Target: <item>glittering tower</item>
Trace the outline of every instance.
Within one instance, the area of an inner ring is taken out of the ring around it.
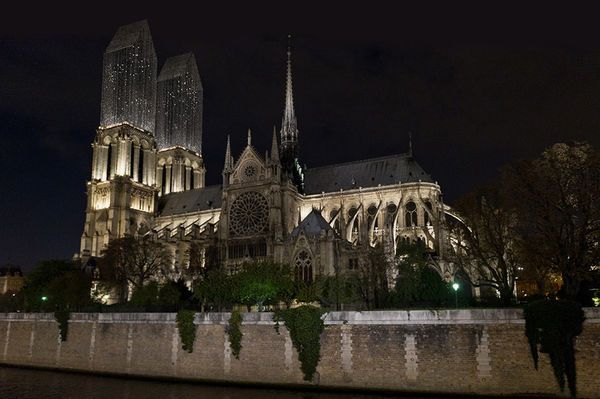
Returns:
[[[143,20],[119,28],[105,51],[103,61],[102,98],[100,127],[108,127],[126,122],[140,129],[154,133],[156,101],[156,81],[157,61],[149,27],[147,21]]]
[[[202,120],[203,90],[194,55],[189,53],[167,59],[158,78],[157,91],[157,113],[156,138],[158,147],[157,184],[161,196],[171,193],[185,191],[204,187],[205,166],[202,157]]]
[[[160,73],[157,84],[157,101],[156,138],[159,149],[179,146],[201,154],[202,150],[202,127],[203,89],[195,58],[192,52],[167,59]]]
[[[281,136],[281,162],[283,171],[297,186],[300,191],[303,191],[303,174],[298,160],[299,156],[299,146],[297,122],[294,109],[291,64],[291,47],[288,42],[287,61],[286,90],[285,95],[285,105],[280,134]],[[291,36],[288,36],[288,41],[291,41]]]

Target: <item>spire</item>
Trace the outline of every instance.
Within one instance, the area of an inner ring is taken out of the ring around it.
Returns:
[[[288,35],[287,63],[286,89],[286,101],[285,106],[284,121],[291,122],[293,119],[295,122],[295,117],[293,99],[293,93],[291,63],[291,35]]]
[[[285,106],[281,131],[281,137],[282,145],[294,148],[294,154],[297,158],[297,145],[298,137],[297,122],[294,109],[292,75],[291,50],[291,35],[288,35],[287,64],[286,86],[285,99]]]
[[[412,133],[410,132],[408,133],[409,139],[409,144],[408,155],[411,159],[413,156],[412,139]]]
[[[227,136],[227,141],[225,157],[224,172],[231,172],[231,171],[233,167],[233,159],[231,155],[230,140],[230,135]]]
[[[247,145],[250,146],[251,146],[251,130],[249,127],[247,135]]]
[[[276,131],[276,127],[274,125],[273,130],[272,142],[271,153],[271,160],[275,163],[279,163],[280,159],[279,158],[279,153],[277,137]]]

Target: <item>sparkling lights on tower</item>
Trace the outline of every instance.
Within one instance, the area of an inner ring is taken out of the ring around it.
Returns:
[[[100,127],[107,127],[126,122],[136,127],[154,133],[155,121],[156,97],[156,78],[157,64],[155,52],[148,23],[144,20],[120,27],[117,31],[104,53],[103,68],[101,114]]]
[[[201,155],[202,135],[203,90],[195,58],[192,52],[167,59],[160,73],[157,84],[157,101],[156,138],[159,149],[180,146],[194,151]]]

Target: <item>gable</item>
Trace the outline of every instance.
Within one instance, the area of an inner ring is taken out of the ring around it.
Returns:
[[[267,168],[264,159],[260,156],[252,146],[247,146],[237,161],[230,178],[230,182],[233,184],[261,181],[266,180]]]

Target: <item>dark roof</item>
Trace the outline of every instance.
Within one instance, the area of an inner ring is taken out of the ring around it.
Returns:
[[[387,185],[410,182],[433,182],[432,178],[423,169],[409,154],[399,154],[389,156],[311,168],[305,170],[304,181],[305,194],[315,194],[323,192],[334,192],[342,189],[346,190],[360,188],[375,187],[379,185]]]
[[[299,226],[295,227],[291,234],[295,238],[302,230],[307,236],[312,236],[321,234],[321,231],[326,231],[333,230],[329,224],[322,216],[320,212],[314,209],[300,222]]]
[[[168,194],[160,198],[158,209],[159,216],[166,216],[206,210],[221,207],[222,195],[222,185],[215,185],[202,188]]]

